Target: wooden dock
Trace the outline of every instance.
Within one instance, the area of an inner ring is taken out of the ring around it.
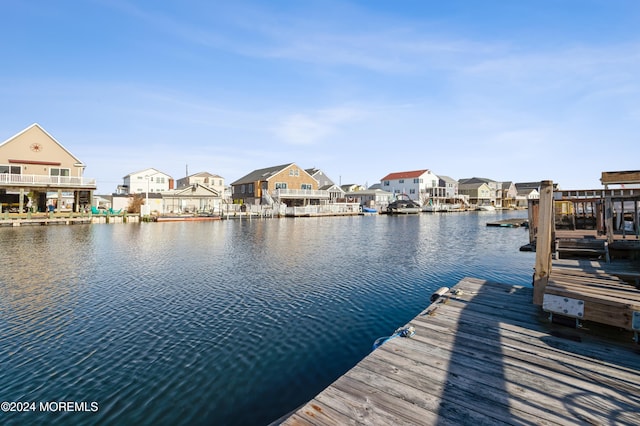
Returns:
[[[487,222],[485,226],[492,227],[507,227],[511,228],[518,227],[522,227],[520,226],[527,227],[528,225],[528,220],[523,218],[512,218],[510,219],[506,219],[495,221]]]
[[[58,217],[40,216],[42,217],[6,219],[0,219],[0,226],[9,226],[13,227],[28,226],[69,225],[84,224],[91,224],[92,220],[91,216],[78,216],[70,217],[56,216]]]
[[[466,277],[408,324],[415,328],[415,336],[409,338],[397,337],[386,342],[326,389],[281,423],[285,425],[336,425],[359,424],[374,425],[549,424],[640,424],[640,347],[631,341],[632,334],[627,331],[604,338],[598,326],[574,329],[552,323],[540,307],[532,304],[533,288],[500,284]]]

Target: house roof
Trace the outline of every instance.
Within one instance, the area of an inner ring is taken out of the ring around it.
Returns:
[[[515,185],[518,190],[525,189],[534,189],[538,190],[540,186],[540,182],[517,182],[519,183],[515,183]]]
[[[415,178],[419,177],[428,172],[431,171],[427,169],[422,169],[424,170],[408,171],[391,173],[381,179],[381,181],[391,180],[404,179]]]
[[[220,194],[215,190],[211,188],[202,185],[198,183],[183,188],[167,191],[162,192],[163,196],[177,197],[184,196],[190,196],[190,195],[202,197],[203,196],[209,196],[218,197]]]
[[[439,178],[447,183],[458,183],[458,181],[448,176],[442,175],[438,175]]]
[[[230,184],[235,185],[246,183],[250,183],[262,181],[266,181],[283,170],[295,164],[296,163],[288,163],[286,164],[260,169],[255,170],[241,178]]]
[[[471,177],[473,178],[468,178],[460,179],[459,182],[460,184],[477,183],[485,183],[496,182],[496,181],[491,179],[478,177]]]
[[[459,183],[459,190],[463,190],[476,189],[482,186],[482,185],[486,185],[486,182],[471,182],[469,183]]]
[[[358,184],[343,184],[345,185],[340,185],[340,188],[345,192],[349,192],[353,190],[353,188],[358,188],[362,186]]]
[[[152,174],[162,174],[172,179],[172,177],[168,174],[160,171],[154,168],[145,168],[147,169],[142,169],[138,171],[134,172],[131,173],[123,177],[123,179],[127,179],[125,178],[132,176],[130,175],[135,175],[147,172],[148,175],[148,171],[153,171],[154,173]]]
[[[197,173],[187,176],[187,178],[194,177],[208,177],[221,178],[221,176],[207,172],[200,172],[198,173]]]
[[[524,187],[525,188],[521,188],[517,189],[517,195],[522,195],[520,196],[527,195],[527,196],[530,195],[532,193],[538,193],[538,191],[536,188],[532,188]]]
[[[43,128],[37,123],[33,123],[33,124],[29,126],[13,136],[5,140],[4,142],[0,143],[0,148],[4,145],[9,143],[23,134],[29,131],[34,128],[36,128],[44,134],[54,142],[76,161],[78,166],[85,167],[84,163],[80,160],[68,150],[58,141],[50,134]]]
[[[331,191],[330,190],[345,192],[340,188],[340,187],[334,184],[328,184],[330,185],[325,185],[319,188],[319,190]]]

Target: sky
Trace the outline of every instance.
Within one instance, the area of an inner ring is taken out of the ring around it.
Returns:
[[[83,176],[97,179],[98,193],[111,194],[127,174],[151,167],[177,178],[204,171],[224,176],[227,185],[254,170],[289,163],[322,169],[336,184],[372,185],[389,173],[425,169],[456,179],[477,177],[516,182],[553,180],[563,189],[601,189],[601,171],[640,170],[640,1],[634,0],[325,0],[216,1],[206,0],[57,0],[0,1],[0,142],[9,138],[36,122],[87,166]]]

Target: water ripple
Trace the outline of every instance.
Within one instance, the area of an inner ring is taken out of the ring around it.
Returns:
[[[529,236],[522,229],[486,228],[486,221],[524,213],[512,213],[335,218],[91,226],[0,228],[0,236],[8,248],[0,256],[4,268],[0,270],[0,375],[5,400],[67,401],[99,401],[99,413],[60,413],[55,419],[66,424],[266,424],[307,401],[368,353],[375,338],[392,333],[428,305],[431,293],[439,287],[453,285],[465,275],[516,284],[529,284],[533,263],[532,254],[517,252]],[[42,413],[28,418],[34,424],[48,424],[53,417]],[[5,424],[22,424],[24,416],[7,415]]]

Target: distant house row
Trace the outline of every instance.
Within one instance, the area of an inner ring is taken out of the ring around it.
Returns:
[[[177,189],[173,189],[173,178],[155,169],[147,169],[125,176],[123,185],[118,186],[117,194],[126,195],[133,193],[159,194],[165,200],[163,209],[159,210],[160,205],[152,206],[152,210],[165,211],[206,210],[219,208],[220,202],[250,205],[268,205],[280,203],[290,207],[330,204],[344,202],[356,202],[362,205],[383,206],[402,194],[424,205],[455,203],[471,206],[493,206],[497,208],[526,207],[529,199],[539,198],[538,182],[526,183],[500,182],[490,179],[477,177],[462,179],[458,181],[443,175],[438,176],[428,169],[391,173],[382,178],[380,183],[367,188],[357,184],[337,185],[319,168],[304,169],[293,162],[252,171],[226,187],[221,176],[205,172],[194,174],[177,181]],[[185,195],[202,197],[198,203],[186,204]],[[190,188],[190,194],[184,188]],[[175,202],[181,200],[181,204]]]
[[[223,204],[307,206],[341,203],[358,203],[362,205],[384,206],[402,194],[424,205],[447,203],[508,208],[527,205],[527,200],[538,197],[538,182],[526,183],[501,182],[490,179],[475,177],[456,180],[444,175],[437,175],[428,169],[388,173],[379,183],[367,188],[357,184],[337,185],[320,168],[302,168],[293,162],[255,170],[226,186],[224,177],[208,172],[201,172],[176,180],[172,176],[154,168],[143,169],[126,175],[111,195],[95,196],[96,180],[83,177],[85,165],[36,123],[21,132],[0,144],[0,200],[5,208],[11,204],[16,204],[20,210],[28,204],[35,210],[43,211],[52,203],[56,209],[80,210],[88,206],[106,204],[114,209],[127,208],[133,194],[144,194],[146,210],[162,213],[221,210]]]

